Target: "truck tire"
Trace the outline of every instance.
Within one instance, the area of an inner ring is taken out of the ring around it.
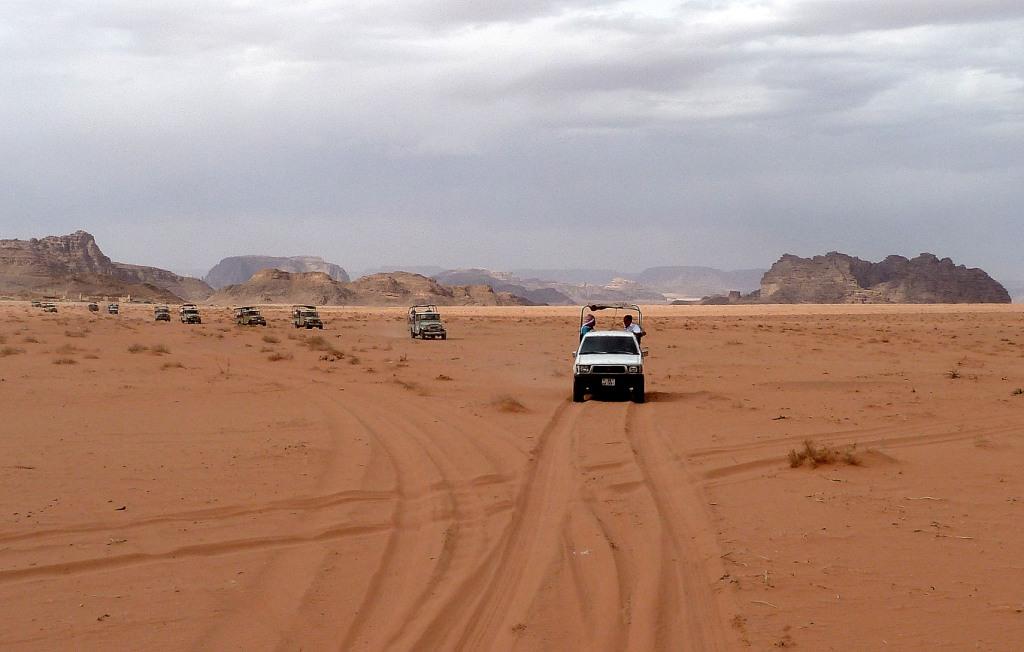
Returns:
[[[584,402],[585,387],[583,383],[578,379],[574,377],[573,386],[573,402]]]
[[[643,379],[641,379],[638,384],[634,386],[632,394],[632,399],[634,403],[645,403],[645,384]]]
[[[441,334],[441,339],[444,340],[446,340],[446,334],[442,335]]]

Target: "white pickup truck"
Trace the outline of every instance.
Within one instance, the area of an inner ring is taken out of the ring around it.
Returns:
[[[636,336],[631,332],[623,330],[591,330],[582,337],[574,356],[573,379],[573,402],[582,402],[587,394],[595,395],[605,393],[627,393],[635,403],[645,402],[645,382],[643,360],[644,355]],[[592,311],[608,308],[624,308],[619,304],[585,306]],[[635,309],[639,318],[639,308],[628,305],[628,309]],[[581,312],[581,326],[583,321]]]

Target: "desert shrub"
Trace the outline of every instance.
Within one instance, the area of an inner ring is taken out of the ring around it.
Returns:
[[[452,379],[451,377],[444,374],[439,374],[436,378],[436,380],[441,381],[451,381]]]
[[[72,365],[77,364],[77,360],[73,358],[62,357],[64,358],[58,358],[53,361],[53,364],[60,365]]]
[[[947,378],[953,379],[957,379],[961,378],[960,372],[956,369],[952,369],[946,372]]]
[[[94,353],[88,353],[83,356],[83,358],[93,360],[98,359],[101,357],[100,356]]]
[[[1024,388],[1016,388],[1012,393],[1012,395],[1017,396],[1024,395]]]
[[[39,341],[35,336],[29,335],[25,337],[23,341],[26,343],[38,344],[40,342]]]
[[[280,343],[280,339],[273,335],[267,334],[262,337],[263,342],[270,344],[275,344]]]
[[[174,362],[166,362],[161,365],[161,370],[180,369],[186,368],[181,362],[176,361]]]
[[[795,468],[799,467],[806,463],[813,468],[822,465],[841,463],[853,466],[859,466],[863,463],[856,452],[856,445],[852,444],[842,449],[838,449],[825,445],[816,445],[812,440],[805,440],[802,448],[790,450],[787,456],[790,467]]]
[[[88,331],[83,329],[83,330],[74,331],[70,330],[65,330],[65,336],[71,338],[82,338],[86,337]]]
[[[170,353],[170,349],[166,346],[162,344],[156,344],[151,349],[151,353],[155,355],[164,355]]]
[[[0,349],[0,357],[5,357],[13,355],[21,354],[25,352],[24,350],[11,346],[5,346]]]
[[[59,354],[73,354],[79,352],[79,348],[71,344],[65,344],[55,349],[55,352]]]
[[[276,352],[270,355],[269,355],[267,359],[272,362],[280,361],[285,360],[290,360],[294,358],[293,354],[287,353]]]
[[[493,403],[496,408],[501,412],[510,413],[520,413],[527,412],[527,408],[517,399],[509,395],[504,395],[496,398]]]
[[[141,344],[136,343],[128,347],[128,352],[134,354],[146,351],[150,348],[149,347]]]

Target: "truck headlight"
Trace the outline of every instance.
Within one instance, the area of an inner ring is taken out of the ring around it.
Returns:
[[[628,367],[628,373],[629,373],[633,374],[642,372],[642,367],[634,365]]]
[[[576,374],[589,374],[591,371],[591,365],[576,365]]]

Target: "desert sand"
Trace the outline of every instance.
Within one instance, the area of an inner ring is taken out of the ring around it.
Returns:
[[[227,308],[204,308],[204,325],[154,323],[147,306],[124,306],[121,316],[88,313],[84,304],[62,304],[56,316],[13,302],[0,304],[0,648],[6,650],[325,650],[736,650],[794,646],[809,650],[1015,650],[1024,638],[1024,397],[1024,313],[1021,306],[871,306],[657,307],[645,318],[649,403],[569,401],[578,312],[571,308],[448,308],[448,341],[410,341],[401,309],[326,309],[323,333],[293,330],[284,307],[267,309],[268,328],[236,328]],[[808,440],[840,451],[833,463],[792,468],[786,456]]]

